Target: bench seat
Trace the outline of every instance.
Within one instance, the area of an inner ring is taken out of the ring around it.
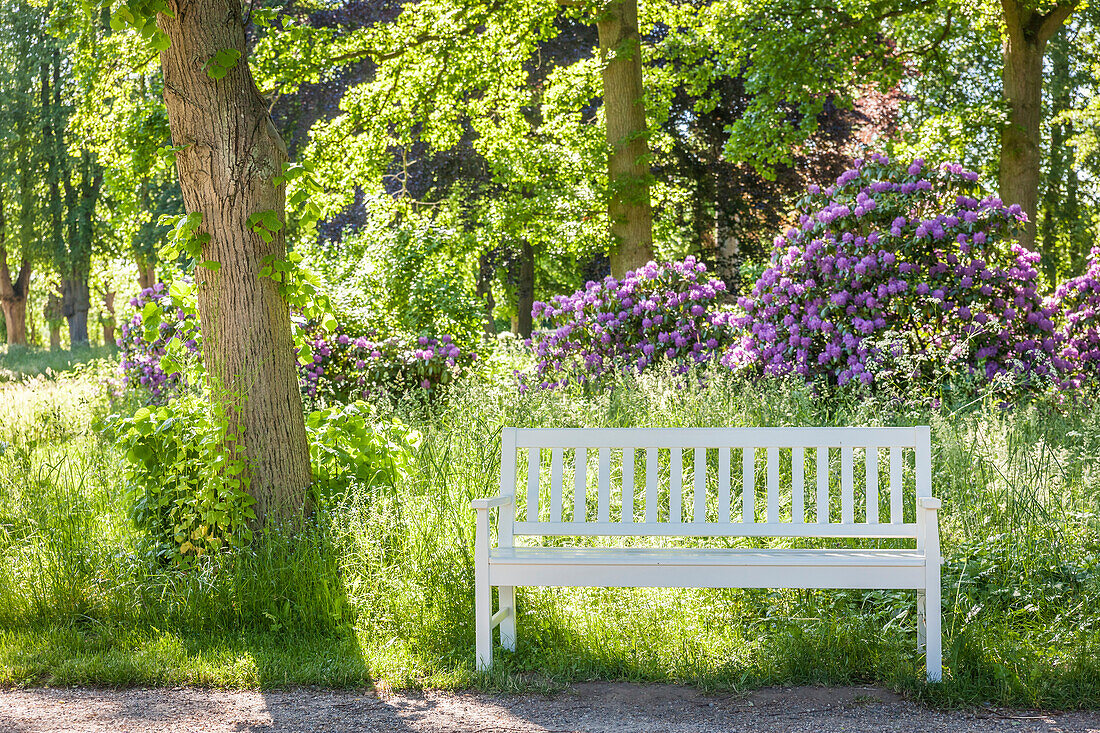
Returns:
[[[925,555],[912,550],[845,550],[638,548],[603,548],[517,547],[490,550],[489,583],[494,586],[674,587],[745,588],[921,589],[925,586]]]

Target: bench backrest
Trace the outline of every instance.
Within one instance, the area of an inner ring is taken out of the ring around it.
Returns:
[[[924,426],[900,428],[797,428],[503,429],[500,494],[516,496],[512,505],[501,511],[499,543],[510,546],[513,534],[541,536],[598,536],[917,537],[915,497],[931,497],[930,428]],[[517,493],[517,468],[523,485]]]

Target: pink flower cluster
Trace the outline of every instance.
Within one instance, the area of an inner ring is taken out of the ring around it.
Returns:
[[[736,320],[746,333],[722,360],[732,368],[760,368],[771,374],[794,373],[840,385],[855,380],[868,385],[888,375],[914,380],[927,371],[964,372],[988,381],[1009,370],[1030,377],[1048,374],[1063,361],[1057,353],[1054,304],[1044,303],[1036,291],[1038,254],[1020,248],[1012,239],[1026,218],[1017,205],[1007,207],[996,197],[977,198],[976,175],[950,163],[931,170],[921,159],[903,167],[880,155],[858,162],[826,189],[813,187],[799,205],[798,225],[776,239],[771,262],[749,295],[738,300],[746,314]]]
[[[598,282],[589,282],[584,289],[569,296],[555,296],[550,303],[535,302],[533,313],[535,319],[549,319],[550,328],[536,333],[531,342],[538,360],[536,370],[543,388],[560,387],[571,380],[581,384],[590,383],[610,373],[622,370],[640,372],[661,362],[674,362],[682,373],[692,365],[710,361],[730,344],[732,336],[728,314],[718,312],[717,300],[726,290],[725,282],[705,277],[706,267],[692,256],[683,261],[660,264],[652,263],[627,273],[621,281],[609,276]]]

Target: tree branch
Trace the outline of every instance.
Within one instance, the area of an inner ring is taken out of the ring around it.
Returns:
[[[1069,0],[1069,2],[1061,2],[1043,16],[1040,21],[1037,36],[1038,43],[1045,43],[1059,30],[1068,18],[1077,8],[1080,0]]]

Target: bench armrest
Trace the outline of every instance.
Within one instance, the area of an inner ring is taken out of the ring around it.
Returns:
[[[940,499],[932,497],[922,497],[918,499],[918,507],[922,509],[933,510],[938,510],[942,508],[942,503]]]
[[[500,496],[488,498],[477,498],[472,500],[470,505],[473,510],[486,510],[492,508],[503,506],[514,503],[514,496]]]

